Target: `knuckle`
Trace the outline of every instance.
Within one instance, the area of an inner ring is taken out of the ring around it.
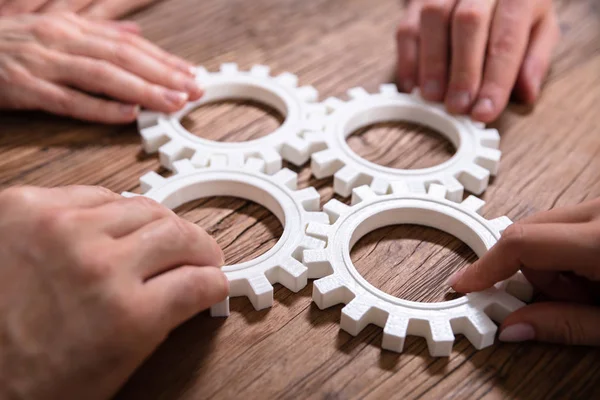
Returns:
[[[554,338],[553,342],[554,341],[562,343],[569,345],[585,344],[586,340],[586,331],[583,325],[583,321],[579,319],[575,318],[570,318],[566,317],[559,324],[559,328],[554,330],[558,335],[559,337]]]
[[[63,236],[68,236],[71,232],[75,231],[80,224],[79,214],[77,210],[50,208],[40,212],[38,223],[41,231],[52,233]]]
[[[34,36],[43,41],[53,41],[71,38],[71,31],[65,21],[64,19],[59,19],[48,16],[40,18],[32,27],[32,32]]]
[[[498,35],[493,39],[489,42],[489,48],[488,52],[490,56],[495,57],[502,57],[511,55],[517,47],[519,40],[516,35],[509,31],[502,34]]]
[[[143,196],[137,196],[129,199],[132,203],[134,203],[136,207],[148,211],[154,216],[170,215],[172,213],[167,209],[161,205],[157,202],[147,197]]]
[[[110,247],[94,245],[87,245],[79,243],[75,245],[70,251],[70,255],[79,277],[84,282],[94,282],[103,281],[109,278],[114,272],[114,264],[113,260],[117,259],[111,253]]]
[[[119,65],[124,66],[128,66],[131,62],[131,47],[124,43],[118,42],[120,43],[115,44],[113,48],[113,54],[114,62]]]
[[[91,63],[90,68],[90,72],[92,76],[101,81],[107,80],[111,74],[111,65],[109,62],[102,60],[96,60]]]
[[[454,16],[454,23],[458,24],[461,28],[469,32],[474,32],[482,28],[485,22],[485,16],[484,12],[481,8],[476,5],[471,5],[457,9],[457,10]]]
[[[500,241],[505,247],[515,250],[519,248],[525,237],[525,230],[522,224],[518,223],[514,223],[507,228],[502,234]]]
[[[0,201],[2,205],[6,207],[17,206],[28,208],[37,207],[40,203],[39,194],[37,189],[33,187],[27,186],[20,186],[18,187],[14,187],[8,188],[0,193]]]

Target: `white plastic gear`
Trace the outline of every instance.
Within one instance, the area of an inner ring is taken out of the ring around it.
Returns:
[[[466,242],[480,258],[500,238],[501,232],[512,223],[506,216],[488,221],[477,213],[485,203],[472,195],[459,204],[446,199],[447,191],[442,185],[431,184],[427,194],[424,190],[412,191],[404,181],[391,184],[391,195],[378,195],[367,185],[354,189],[352,197],[352,207],[333,199],[324,206],[324,211],[330,216],[331,224],[311,223],[306,230],[308,234],[327,242],[325,249],[306,250],[303,255],[303,263],[309,268],[309,276],[322,278],[315,281],[313,288],[313,300],[321,310],[339,303],[347,304],[341,311],[341,328],[353,335],[357,335],[363,328],[372,323],[384,328],[382,348],[401,353],[407,335],[425,336],[431,356],[448,356],[451,352],[454,340],[454,332],[464,334],[478,350],[493,344],[497,328],[490,318],[500,322],[511,312],[525,305],[517,297],[526,300],[532,296],[532,288],[520,272],[511,278],[485,291],[471,294],[449,301],[434,303],[424,303],[405,300],[390,295],[374,287],[361,276],[351,261],[350,251],[355,243],[367,233],[381,227],[396,224],[416,224],[436,228],[451,234]]]
[[[320,207],[320,196],[314,187],[296,190],[297,174],[287,169],[283,169],[272,175],[263,174],[265,163],[263,159],[249,158],[243,165],[229,164],[224,156],[212,156],[208,167],[198,168],[189,160],[185,159],[174,162],[175,175],[165,178],[154,172],[147,173],[140,178],[143,195],[173,210],[185,203],[196,199],[214,196],[231,196],[243,198],[258,203],[272,212],[279,220],[284,228],[281,238],[277,242],[269,251],[252,260],[222,268],[230,283],[230,296],[247,296],[256,310],[271,307],[273,302],[273,283],[279,283],[296,293],[307,285],[307,269],[300,261],[303,250],[323,248],[324,242],[304,234],[308,222],[328,222],[327,214],[318,211]],[[214,316],[229,316],[229,299],[212,307],[210,312]],[[123,196],[136,196],[126,192]]]
[[[325,128],[325,140],[328,148],[313,154],[311,166],[314,175],[318,178],[334,175],[334,191],[343,196],[349,196],[353,188],[367,184],[378,194],[387,194],[390,189],[390,182],[401,180],[427,187],[432,183],[442,184],[448,188],[448,198],[457,202],[462,201],[464,188],[478,196],[487,188],[490,176],[497,173],[501,154],[498,149],[500,137],[496,129],[485,129],[485,125],[472,121],[469,117],[449,115],[442,105],[428,102],[422,99],[417,90],[410,94],[399,93],[393,83],[380,86],[380,92],[376,94],[369,94],[362,88],[353,88],[348,91],[350,101],[346,102],[332,97],[324,101],[329,113],[326,119]],[[371,124],[386,121],[409,121],[435,129],[447,137],[457,150],[454,156],[445,162],[429,168],[409,170],[384,167],[371,162],[357,155],[346,142],[346,138],[356,130]]]
[[[223,156],[236,163],[251,158],[261,158],[265,163],[265,171],[271,174],[282,168],[282,158],[296,165],[304,164],[313,152],[325,148],[322,138],[322,127],[324,122],[325,108],[322,104],[316,103],[319,93],[311,86],[297,87],[298,78],[290,73],[283,73],[276,77],[271,77],[269,66],[256,65],[246,72],[238,70],[237,64],[227,63],[222,65],[219,72],[210,73],[203,67],[196,68],[196,79],[202,86],[205,92],[201,99],[187,104],[181,111],[171,114],[164,114],[147,111],[141,112],[138,122],[144,148],[148,153],[159,152],[159,157],[162,165],[172,170],[173,161],[185,158],[193,158],[195,165],[206,165],[211,156]],[[189,132],[179,122],[187,113],[201,105],[226,99],[243,99],[254,100],[272,106],[286,118],[283,124],[273,132],[255,140],[233,143],[218,142],[199,137]]]

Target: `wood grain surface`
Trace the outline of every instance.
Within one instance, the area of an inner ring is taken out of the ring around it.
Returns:
[[[449,358],[430,358],[423,338],[409,338],[403,355],[380,350],[382,329],[370,325],[355,338],[338,329],[341,305],[321,312],[311,301],[312,284],[296,294],[276,284],[274,307],[256,312],[246,298],[231,299],[232,315],[227,319],[211,319],[205,312],[177,329],[116,396],[120,399],[327,398],[450,398],[587,399],[600,398],[600,352],[594,349],[535,344],[510,345],[498,344],[478,352],[460,335]],[[393,81],[395,62],[394,27],[402,12],[399,2],[390,0],[201,0],[166,0],[133,16],[142,26],[146,36],[168,50],[214,70],[223,62],[236,61],[243,69],[257,63],[268,64],[275,73],[289,71],[299,75],[301,83],[315,85],[322,97],[345,96],[345,89],[360,85],[373,92],[379,84]],[[600,0],[565,0],[556,2],[564,35],[542,97],[534,109],[512,105],[494,125],[501,132],[503,157],[500,172],[485,194],[484,216],[491,218],[506,215],[515,220],[535,212],[600,196]],[[151,169],[167,175],[154,156],[142,153],[135,125],[116,127],[89,124],[36,113],[0,113],[0,188],[23,184],[50,186],[73,184],[103,185],[117,192],[138,189],[138,177]],[[353,249],[352,258],[365,278],[386,292],[406,299],[433,302],[453,297],[443,283],[452,272],[476,259],[469,247],[450,235],[431,229],[413,226],[391,226],[367,234]],[[207,229],[224,248],[228,264],[251,259],[273,247],[282,231],[279,221],[263,207],[237,198],[210,198],[187,203],[177,213]],[[356,132],[348,141],[357,154],[383,165],[406,168],[421,168],[442,162],[453,154],[452,145],[436,133],[407,124],[383,123]],[[196,134],[216,140],[239,141],[266,135],[281,123],[283,117],[265,106],[232,101],[205,106],[191,113],[183,123]],[[332,198],[332,179],[314,180],[308,167],[298,168],[300,187],[316,186],[324,203]]]

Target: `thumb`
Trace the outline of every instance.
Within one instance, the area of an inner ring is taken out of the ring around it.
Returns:
[[[229,293],[229,284],[227,278],[220,268],[212,267],[183,266],[168,271],[153,278],[146,282],[145,287],[150,298],[148,301],[157,306],[159,320],[166,330],[170,330],[181,324],[196,314],[225,299]]]
[[[514,312],[505,319],[500,330],[499,340],[506,342],[521,342],[531,340],[543,342],[573,345],[583,345],[596,346],[600,345],[600,309],[594,306],[565,303],[558,303],[548,302],[529,305]]]

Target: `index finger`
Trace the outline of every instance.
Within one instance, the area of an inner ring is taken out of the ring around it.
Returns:
[[[600,251],[598,245],[598,231],[592,224],[521,224],[517,223],[507,229],[495,246],[477,262],[459,272],[449,279],[449,283],[456,292],[466,293],[488,289],[498,282],[508,279],[524,267],[534,270],[561,271],[569,271],[580,272],[597,265]]]

